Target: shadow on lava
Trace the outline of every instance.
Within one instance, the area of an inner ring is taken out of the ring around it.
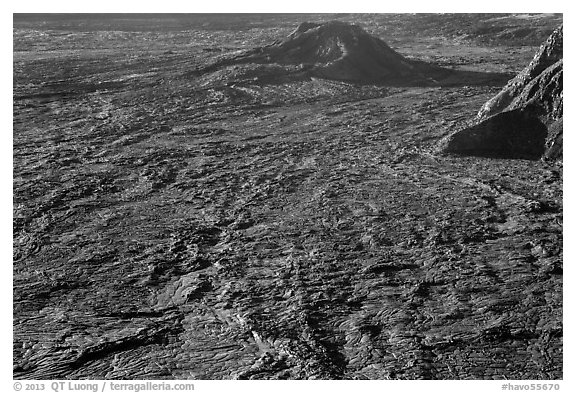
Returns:
[[[435,81],[437,86],[446,87],[475,86],[492,86],[497,87],[504,86],[515,75],[508,73],[484,72],[475,71],[453,70],[445,69],[442,71],[443,75]]]
[[[502,86],[514,75],[508,74],[452,70],[418,60],[409,59],[394,50],[379,38],[369,34],[359,26],[337,21],[331,21],[324,23],[302,23],[286,38],[266,46],[254,48],[232,56],[221,58],[206,66],[190,72],[189,76],[205,78],[222,83],[277,84],[314,78],[356,84],[407,87],[461,86],[472,85]]]
[[[487,86],[502,87],[515,75],[508,73],[503,73],[457,70],[443,68],[420,61],[413,61],[410,74],[405,76],[396,74],[390,75],[383,74],[379,75],[355,70],[351,73],[349,69],[332,69],[328,70],[309,64],[291,65],[253,61],[249,58],[235,57],[237,58],[224,59],[202,68],[188,72],[187,76],[194,78],[207,78],[216,80],[227,85],[279,85],[292,82],[317,79],[359,85],[370,85],[396,87],[450,87],[473,86]],[[220,73],[226,73],[225,81],[216,75]]]

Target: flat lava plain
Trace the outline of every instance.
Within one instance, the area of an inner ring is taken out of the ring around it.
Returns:
[[[528,64],[541,42],[563,21],[559,15],[294,15],[137,16],[14,16],[13,243],[14,379],[562,379],[562,162],[446,156],[434,154],[436,143],[473,118],[482,105]],[[440,86],[393,86],[345,82],[312,77],[278,83],[234,83],[234,67],[197,76],[197,69],[284,38],[302,22],[335,19],[357,24],[407,58],[455,70],[506,75],[497,82]]]

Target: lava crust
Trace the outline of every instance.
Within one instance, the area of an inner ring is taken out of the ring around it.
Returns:
[[[438,141],[454,132],[531,59],[539,46],[528,41],[515,46],[497,40],[500,27],[547,31],[560,25],[561,16],[437,14],[319,15],[154,15],[14,14],[13,93],[13,378],[26,380],[103,379],[379,379],[561,379],[563,374],[563,173],[562,162],[434,154]],[[420,71],[413,58],[450,69],[452,82],[410,84]],[[396,85],[359,83],[321,77],[322,71],[335,78],[405,78]],[[538,123],[529,123],[536,141],[529,153],[540,154],[542,138]],[[351,25],[363,25],[372,35],[384,37],[401,55]],[[476,41],[475,22],[491,28]],[[204,73],[190,73],[215,64],[223,64]],[[288,37],[285,41],[266,47],[276,37]],[[523,108],[503,116],[523,116]],[[363,70],[364,61],[379,72]],[[326,22],[337,17],[347,25]]]

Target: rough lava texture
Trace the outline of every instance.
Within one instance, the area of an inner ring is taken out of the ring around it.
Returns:
[[[562,55],[563,29],[561,25],[540,48],[531,63],[513,79],[494,97],[485,103],[477,115],[477,123],[454,133],[445,141],[442,148],[445,152],[469,155],[486,155],[513,158],[519,157],[536,159],[541,158],[556,160],[562,158],[563,80],[563,60]]]
[[[240,64],[194,78],[189,71],[286,36],[303,20],[326,20],[334,15],[229,15],[107,14],[90,18],[76,14],[15,14],[13,36],[13,337],[13,378],[26,380],[279,379],[448,379],[547,380],[563,378],[563,167],[550,162],[432,155],[438,141],[469,118],[513,76],[495,85],[392,86],[360,84],[317,78],[284,83],[204,84],[210,78],[254,65]],[[471,72],[514,72],[530,61],[538,46],[481,45],[452,37],[470,32],[473,21],[484,20],[486,26],[551,26],[548,19],[496,15],[352,14],[341,17],[383,38],[407,58],[416,58]],[[301,65],[257,64],[263,71]]]

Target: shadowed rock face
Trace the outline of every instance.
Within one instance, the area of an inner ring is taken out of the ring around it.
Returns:
[[[500,158],[520,158],[539,159],[545,151],[545,142],[547,134],[547,127],[536,117],[532,115],[531,110],[518,109],[504,112],[454,134],[444,152]]]
[[[497,95],[485,103],[477,115],[477,124],[456,132],[446,140],[443,148],[444,152],[468,155],[490,156],[512,158],[530,158],[561,159],[562,154],[563,85],[562,30],[560,26],[541,47],[530,64],[504,87]]]

